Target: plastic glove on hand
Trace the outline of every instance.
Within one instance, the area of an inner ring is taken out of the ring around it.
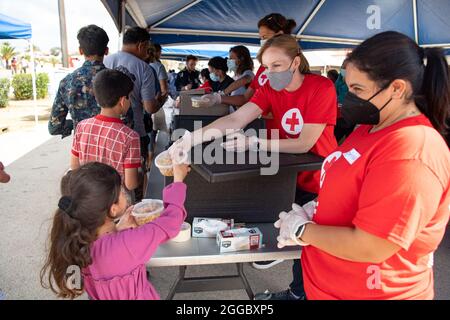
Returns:
[[[221,96],[220,94],[216,92],[216,93],[207,94],[202,96],[199,101],[198,103],[200,107],[210,107],[221,103]]]
[[[287,245],[299,245],[304,246],[309,245],[302,241],[297,238],[296,233],[301,226],[308,223],[313,223],[304,209],[300,206],[294,203],[292,206],[292,210],[288,212],[288,213],[284,211],[279,214],[279,219],[274,224],[275,227],[280,229],[280,234],[277,238],[278,242],[278,247],[281,248]]]
[[[226,151],[235,152],[244,152],[247,150],[258,151],[258,138],[255,136],[251,136],[249,137],[239,132],[237,132],[227,136],[227,141],[220,144]]]
[[[187,131],[186,131],[183,136],[172,144],[172,145],[168,150],[169,154],[174,162],[178,164],[183,163],[187,163],[188,157],[188,153],[193,145],[193,138],[191,132]]]
[[[303,205],[302,207],[307,214],[310,220],[312,220],[314,215],[316,211],[317,203],[315,200],[313,200]]]

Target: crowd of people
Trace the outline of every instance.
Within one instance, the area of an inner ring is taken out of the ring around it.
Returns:
[[[364,41],[349,54],[339,72],[329,72],[328,78],[310,72],[309,65],[296,39],[290,35],[297,23],[274,12],[262,18],[257,25],[262,45],[257,57],[262,66],[255,73],[249,50],[241,45],[231,47],[228,58],[214,57],[209,60],[207,69],[196,71],[197,57],[187,56],[185,69],[176,74],[166,70],[161,62],[161,46],[150,42],[149,32],[137,26],[124,32],[122,51],[108,56],[108,35],[94,24],[79,30],[80,52],[86,59],[84,65],[62,80],[53,106],[49,123],[49,133],[67,136],[74,132],[69,173],[61,180],[61,196],[53,221],[50,250],[41,275],[41,282],[61,297],[74,298],[86,291],[90,299],[158,299],[159,295],[147,279],[145,266],[159,245],[177,234],[185,217],[186,185],[182,182],[190,170],[187,164],[174,162],[174,182],[163,190],[165,209],[160,218],[138,228],[130,213],[133,204],[143,198],[154,139],[152,116],[160,110],[169,95],[174,96],[180,91],[202,89],[207,91],[200,99],[202,107],[208,108],[220,103],[233,106],[232,112],[202,129],[187,133],[168,148],[174,161],[180,152],[187,152],[194,146],[217,138],[217,133],[241,129],[257,118],[263,118],[269,131],[267,137],[246,136],[238,132],[228,135],[223,147],[230,152],[279,150],[284,153],[313,153],[325,159],[321,170],[298,173],[295,201],[290,212],[282,212],[275,226],[279,228],[278,247],[302,245],[301,259],[293,261],[292,282],[286,291],[261,293],[255,298],[265,300],[339,299],[432,299],[434,295],[432,257],[444,235],[449,219],[450,153],[446,142],[450,100],[450,82],[448,64],[440,48],[421,48],[413,40],[398,32],[383,32]],[[66,269],[73,264],[81,267],[84,281],[82,289],[68,287]],[[368,285],[368,269],[376,270],[377,282]],[[268,261],[254,266],[263,270],[278,262]],[[65,119],[70,112],[72,120]]]

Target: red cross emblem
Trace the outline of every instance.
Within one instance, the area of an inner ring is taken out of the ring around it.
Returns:
[[[258,81],[260,85],[260,86],[264,86],[268,79],[266,74],[264,73],[266,72],[264,72],[260,74]]]
[[[326,174],[328,170],[329,169],[330,169],[337,160],[339,160],[342,155],[342,152],[338,151],[336,151],[327,157],[324,161],[322,165],[320,181],[320,188],[321,188],[325,179]]]
[[[293,108],[289,110],[284,114],[281,124],[285,132],[291,135],[297,135],[301,133],[304,124],[302,116],[299,109],[297,108]]]
[[[300,124],[300,122],[298,118],[296,113],[293,113],[291,118],[286,119],[286,124],[289,125],[290,125],[290,131],[295,131],[295,127]]]

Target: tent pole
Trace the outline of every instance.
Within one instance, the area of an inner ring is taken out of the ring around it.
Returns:
[[[120,7],[119,26],[119,31],[118,48],[119,52],[122,48],[123,38],[125,32],[126,22],[126,2],[127,1],[123,0],[120,3]]]
[[[36,74],[35,65],[34,52],[33,43],[32,39],[29,40],[31,59],[32,81],[33,99],[34,104],[35,120],[35,124],[38,125],[38,117],[37,102],[37,98],[36,79]]]
[[[417,0],[413,0],[413,14],[414,32],[415,40],[417,44],[419,44],[418,27],[418,23],[417,6]]]
[[[59,19],[60,25],[61,48],[62,58],[63,68],[69,68],[68,53],[67,34],[66,25],[65,8],[64,4],[64,0],[58,0]]]

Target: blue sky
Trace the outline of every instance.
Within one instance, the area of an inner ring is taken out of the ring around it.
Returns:
[[[60,47],[60,41],[58,11],[58,0],[0,0],[0,13],[11,16],[22,21],[31,23],[33,30],[33,40],[36,45],[43,50],[47,51],[53,47]],[[118,47],[118,33],[115,25],[100,0],[65,0],[66,17],[69,52],[76,52],[78,48],[78,43],[76,37],[77,31],[82,27],[89,24],[95,24],[105,29],[110,39],[109,47],[111,52],[117,51]],[[22,41],[12,41],[13,45],[18,48],[23,48],[26,44]]]

